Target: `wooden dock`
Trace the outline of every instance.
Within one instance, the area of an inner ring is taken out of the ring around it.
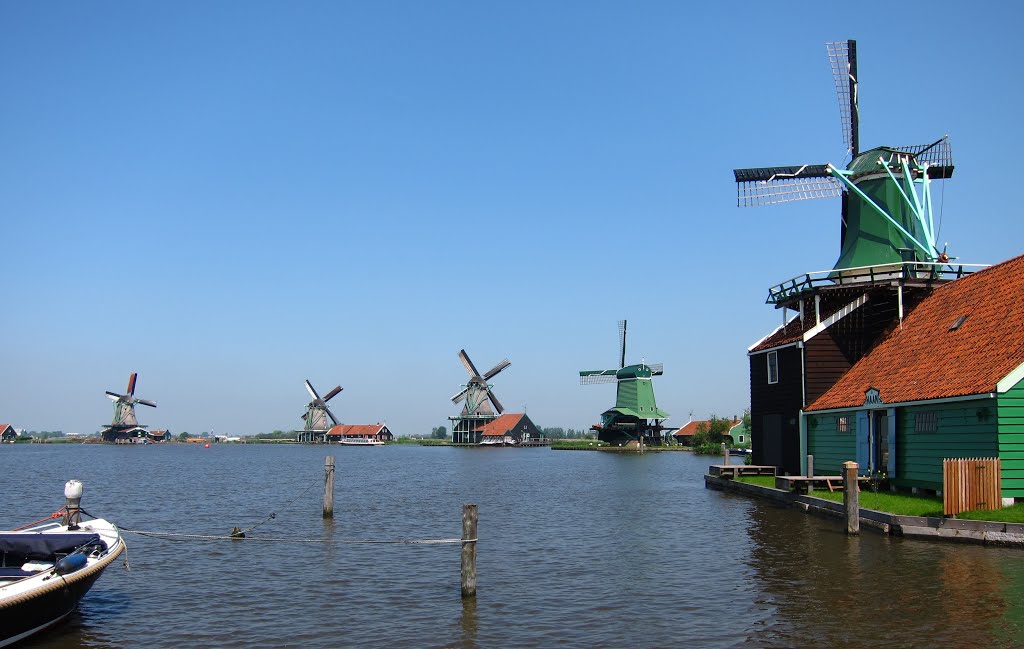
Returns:
[[[836,475],[832,476],[816,476],[812,477],[802,476],[776,476],[775,488],[790,491],[796,491],[802,493],[806,493],[809,487],[818,488],[828,488],[829,491],[841,491],[843,488],[843,479],[841,475]],[[858,484],[871,482],[869,477],[858,477]]]
[[[772,476],[776,475],[776,466],[760,465],[728,464],[730,465],[713,465],[709,466],[709,475],[725,478],[734,478],[738,476],[755,475],[768,475]]]

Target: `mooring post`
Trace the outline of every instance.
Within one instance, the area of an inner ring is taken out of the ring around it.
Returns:
[[[323,518],[333,518],[334,498],[335,457],[330,455],[325,458],[324,472],[325,470],[325,483],[323,501]]]
[[[855,535],[859,534],[859,502],[858,479],[858,463],[851,461],[843,462],[844,504],[846,515],[846,532],[850,535]]]
[[[721,446],[721,451],[723,455],[723,465],[730,465],[730,459],[726,443],[722,441]]]
[[[807,454],[807,478],[814,478],[814,459],[813,455]],[[814,486],[812,481],[808,481],[807,486],[808,492],[813,492]]]
[[[476,566],[477,544],[478,514],[478,506],[474,504],[467,504],[463,505],[462,526],[461,575],[461,598],[470,598],[476,596]]]

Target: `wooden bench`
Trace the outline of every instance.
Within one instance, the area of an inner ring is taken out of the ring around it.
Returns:
[[[738,476],[751,475],[768,475],[772,476],[776,475],[776,466],[760,465],[729,464],[731,465],[711,465],[709,468],[709,475],[727,478],[734,478]]]

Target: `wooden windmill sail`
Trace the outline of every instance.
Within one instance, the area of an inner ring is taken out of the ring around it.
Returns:
[[[482,425],[501,414],[505,410],[495,395],[489,381],[510,365],[509,359],[504,359],[485,373],[480,373],[463,348],[458,355],[470,378],[460,391],[450,398],[453,403],[465,402],[459,416],[449,418],[453,424],[453,440],[457,443],[473,443],[478,442],[475,431]]]
[[[332,425],[338,425],[338,421],[329,408],[327,403],[344,389],[339,385],[334,388],[322,398],[319,395],[308,379],[303,382],[312,399],[306,406],[306,411],[302,416],[304,423],[304,429],[298,433],[298,442],[322,442],[326,440],[326,436]]]
[[[663,421],[670,415],[657,407],[653,386],[653,377],[664,374],[662,364],[637,364],[626,366],[626,345],[627,321],[619,321],[619,367],[615,369],[579,371],[581,385],[616,382],[616,405],[601,414],[601,423],[592,427],[597,433],[600,440],[617,445],[642,440],[644,444],[658,444],[662,442]]]
[[[122,441],[146,436],[145,426],[139,424],[135,412],[135,405],[140,404],[155,408],[158,404],[154,401],[135,397],[137,374],[133,372],[130,376],[125,394],[121,394],[111,391],[105,391],[106,396],[114,402],[114,412],[111,424],[103,429],[101,436],[105,441]]]
[[[840,252],[828,279],[857,274],[855,269],[912,263],[921,264],[938,271],[949,259],[944,250],[939,251],[932,211],[930,180],[951,178],[954,169],[949,141],[945,136],[929,144],[905,146],[879,146],[862,152],[860,146],[859,85],[856,40],[826,44],[839,101],[843,140],[849,162],[843,169],[830,163],[734,169],[738,206],[752,206],[828,197],[841,197]]]

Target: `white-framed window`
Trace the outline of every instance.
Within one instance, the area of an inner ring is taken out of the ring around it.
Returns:
[[[849,432],[849,417],[845,415],[841,416],[838,416],[836,421],[837,431],[845,433],[845,432]]]
[[[777,384],[779,379],[778,372],[778,360],[776,351],[772,351],[767,353],[767,378],[768,384]]]

